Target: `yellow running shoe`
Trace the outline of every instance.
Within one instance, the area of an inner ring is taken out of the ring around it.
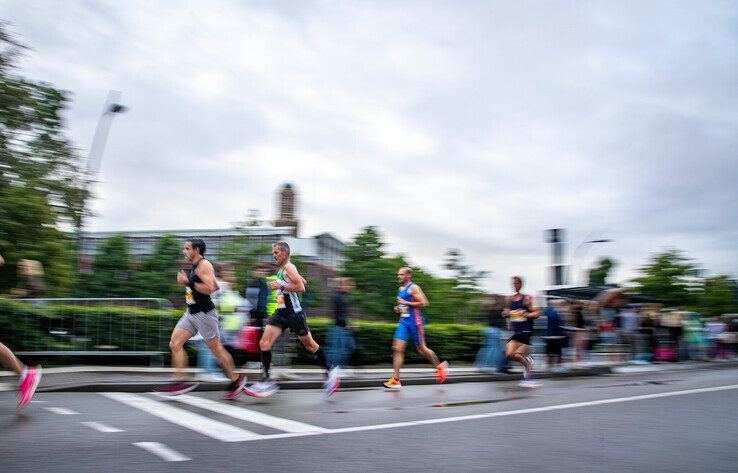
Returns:
[[[444,361],[437,366],[436,375],[435,373],[436,379],[438,384],[442,383],[447,379],[448,367],[448,362]]]
[[[383,383],[384,387],[388,389],[392,389],[396,390],[401,388],[402,386],[400,380],[393,377],[392,376],[389,380]]]

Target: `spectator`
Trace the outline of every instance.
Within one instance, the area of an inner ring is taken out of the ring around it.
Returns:
[[[547,326],[544,338],[546,345],[547,360],[549,369],[553,371],[561,371],[562,350],[565,338],[565,334],[562,325],[562,318],[559,309],[563,301],[550,301],[544,312],[547,322]]]
[[[337,366],[344,369],[349,363],[350,358],[355,348],[355,341],[348,325],[348,295],[354,288],[354,282],[349,278],[338,278],[338,285],[332,299],[332,304],[334,319],[334,325],[330,327],[328,335],[328,364],[331,366]]]
[[[503,334],[502,330],[505,326],[506,322],[502,315],[505,299],[502,297],[491,297],[488,302],[487,307],[487,313],[488,317],[487,324],[482,333],[482,343],[475,361],[475,366],[482,371],[495,373],[506,371],[507,361],[504,351],[503,344]]]

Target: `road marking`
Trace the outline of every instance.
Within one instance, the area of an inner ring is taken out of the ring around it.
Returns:
[[[124,432],[124,430],[106,425],[102,423],[96,422],[80,422],[84,425],[100,432],[107,433]]]
[[[156,442],[137,442],[132,444],[150,452],[156,455],[166,461],[174,462],[191,460],[192,459],[174,450],[163,444]]]
[[[166,403],[149,399],[145,397],[126,393],[100,393],[109,398],[151,414],[167,421],[195,431],[212,438],[226,442],[234,442],[251,440],[261,437],[259,434],[221,422],[178,408],[171,406]]]
[[[435,424],[490,418],[567,409],[650,399],[705,393],[738,389],[738,385],[729,385],[678,391],[673,391],[653,394],[607,399],[549,406],[481,414],[413,421],[333,429],[329,429],[325,434],[332,434],[356,432]],[[284,434],[266,435],[250,440],[264,440],[286,438],[310,435],[317,435],[317,433],[288,433]]]
[[[45,407],[44,409],[50,412],[61,415],[78,415],[79,413],[70,409],[63,408],[57,407]]]
[[[256,411],[233,405],[229,405],[208,399],[190,395],[176,396],[175,400],[193,406],[249,422],[261,425],[289,433],[325,433],[329,430],[320,427],[288,419],[273,416]]]
[[[261,435],[246,431],[250,435],[244,435],[240,438],[230,437],[218,438],[225,441],[248,441],[278,439],[327,434],[335,434],[388,429],[455,422],[534,413],[618,403],[679,396],[733,390],[738,389],[738,384],[733,385],[719,386],[694,389],[598,400],[497,412],[403,422],[331,429],[315,428],[319,430]],[[103,393],[103,395],[156,415],[176,424],[185,426],[193,430],[200,431],[194,423],[211,422],[232,427],[189,412],[182,409],[175,408],[134,395],[119,393]],[[191,405],[202,404],[197,407],[202,407],[207,404],[194,401]],[[251,415],[253,411],[242,409]],[[241,419],[241,413],[234,416]],[[218,413],[227,413],[219,409]],[[191,399],[196,396],[186,396]]]

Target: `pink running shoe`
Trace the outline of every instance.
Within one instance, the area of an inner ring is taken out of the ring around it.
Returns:
[[[20,410],[26,407],[30,402],[40,382],[42,375],[42,370],[40,365],[33,367],[27,367],[25,376],[18,389],[19,391],[18,405],[17,409]]]

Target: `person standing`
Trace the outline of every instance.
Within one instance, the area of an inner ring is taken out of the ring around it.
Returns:
[[[355,288],[352,280],[348,278],[339,278],[338,285],[332,299],[334,318],[334,325],[329,328],[328,347],[329,345],[329,362],[334,366],[341,368],[345,368],[348,364],[351,354],[355,347],[355,342],[351,331],[348,327],[348,294]]]
[[[277,278],[269,282],[270,288],[277,291],[277,309],[267,321],[265,329],[260,341],[261,357],[263,369],[263,377],[261,381],[243,389],[247,394],[258,397],[263,397],[273,394],[278,390],[278,386],[270,377],[271,360],[272,356],[271,349],[274,343],[287,328],[296,334],[306,349],[314,355],[319,364],[327,370],[327,378],[323,388],[327,396],[334,394],[341,384],[336,367],[329,367],[323,350],[313,338],[307,323],[306,316],[302,309],[298,295],[305,291],[305,280],[299,273],[295,265],[290,262],[290,247],[286,242],[280,241],[272,246],[272,255],[279,267]]]
[[[203,239],[195,238],[185,241],[183,251],[186,260],[194,265],[189,272],[180,271],[177,275],[177,283],[185,287],[185,298],[187,310],[176,325],[171,335],[170,344],[172,355],[172,364],[176,371],[175,382],[155,389],[158,394],[172,396],[183,394],[197,388],[197,383],[183,380],[187,363],[187,356],[184,349],[184,344],[197,333],[201,334],[208,348],[217,359],[231,383],[222,397],[227,400],[235,399],[240,393],[246,381],[245,375],[236,374],[233,359],[221,344],[219,330],[219,317],[210,295],[219,290],[212,263],[203,257],[207,248]]]
[[[533,329],[533,320],[539,317],[539,311],[534,308],[531,296],[520,293],[523,283],[521,276],[513,276],[512,283],[515,293],[507,299],[507,308],[503,311],[503,316],[509,317],[513,335],[509,338],[506,348],[506,355],[508,360],[515,361],[521,364],[523,368],[523,380],[520,384],[521,387],[537,387],[541,384],[532,380],[533,360],[530,354],[531,340]]]
[[[436,368],[436,383],[442,383],[447,379],[448,365],[447,361],[441,362],[433,351],[427,347],[424,335],[425,320],[420,310],[428,306],[428,300],[420,287],[412,281],[412,269],[408,267],[403,267],[398,270],[397,277],[400,284],[397,295],[397,306],[395,306],[395,312],[400,314],[400,320],[394,333],[392,346],[393,360],[393,376],[383,384],[386,389],[401,389],[400,370],[404,362],[404,352],[409,338],[413,339],[419,353]]]

